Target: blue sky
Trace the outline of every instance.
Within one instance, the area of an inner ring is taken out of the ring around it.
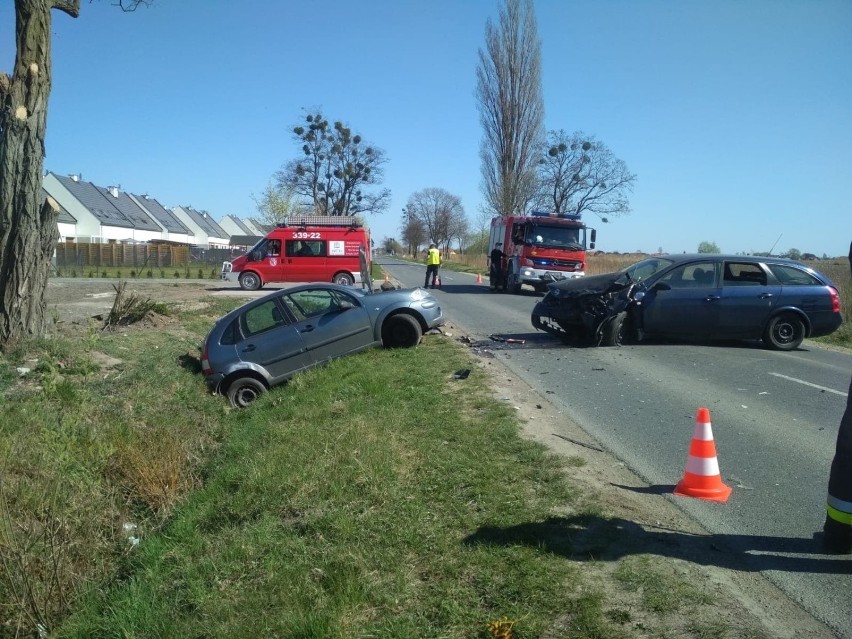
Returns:
[[[187,204],[220,217],[254,215],[253,195],[260,194],[276,170],[299,152],[289,133],[305,110],[320,106],[326,118],[342,120],[388,155],[384,181],[394,196],[386,213],[368,218],[375,240],[399,234],[401,210],[414,191],[439,186],[460,197],[470,219],[476,219],[481,205],[479,148],[481,133],[475,99],[475,69],[487,18],[496,19],[499,0],[334,0],[310,2],[255,0],[156,0],[152,6],[125,15],[105,0],[83,1],[78,20],[53,12],[53,85],[48,124],[46,169],[61,174],[79,173],[100,186],[119,184],[126,191],[151,194],[168,206]],[[821,255],[846,255],[852,235],[852,2],[838,0],[536,0],[535,6],[541,40],[546,128],[595,134],[637,175],[630,214],[603,224],[593,216],[586,223],[598,228],[598,247],[606,251],[695,251],[700,241],[714,241],[725,253],[796,249]],[[13,61],[13,2],[0,3],[0,70],[10,71]]]

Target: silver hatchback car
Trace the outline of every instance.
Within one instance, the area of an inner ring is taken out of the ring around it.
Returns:
[[[374,346],[397,347],[414,347],[421,341],[422,333],[445,323],[439,302],[427,291],[418,288],[376,292],[327,283],[312,283],[278,291],[242,305],[218,320],[206,338],[202,350],[202,371],[211,390],[226,394],[233,407],[245,407],[270,387],[283,383],[298,372]]]

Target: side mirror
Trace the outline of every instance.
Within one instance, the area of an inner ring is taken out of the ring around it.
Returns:
[[[352,302],[345,300],[343,300],[339,302],[338,306],[340,310],[348,310],[356,307],[355,306]]]
[[[590,250],[595,248],[596,238],[596,231],[597,230],[593,229],[591,230],[589,246]]]
[[[259,261],[262,259],[261,255],[259,251],[253,251],[247,255],[247,261]]]

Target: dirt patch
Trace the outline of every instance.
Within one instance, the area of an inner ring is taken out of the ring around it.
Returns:
[[[46,295],[49,314],[60,332],[69,336],[100,328],[114,305],[118,281],[105,279],[51,278],[49,282]],[[126,292],[142,299],[149,299],[172,306],[179,310],[201,310],[209,306],[203,299],[217,290],[218,282],[186,281],[131,280],[126,283]],[[152,311],[145,315],[140,323],[143,328],[160,328],[174,322],[167,316]]]

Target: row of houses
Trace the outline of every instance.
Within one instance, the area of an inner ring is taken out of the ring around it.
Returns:
[[[115,186],[101,187],[83,180],[80,175],[61,176],[49,171],[42,181],[43,191],[59,205],[60,210],[57,222],[61,241],[82,243],[143,242],[161,241],[194,246],[206,249],[241,247],[249,246],[266,234],[266,230],[251,220],[245,220],[233,215],[226,215],[217,223],[207,211],[199,211],[189,206],[166,207],[153,197],[128,193]]]

